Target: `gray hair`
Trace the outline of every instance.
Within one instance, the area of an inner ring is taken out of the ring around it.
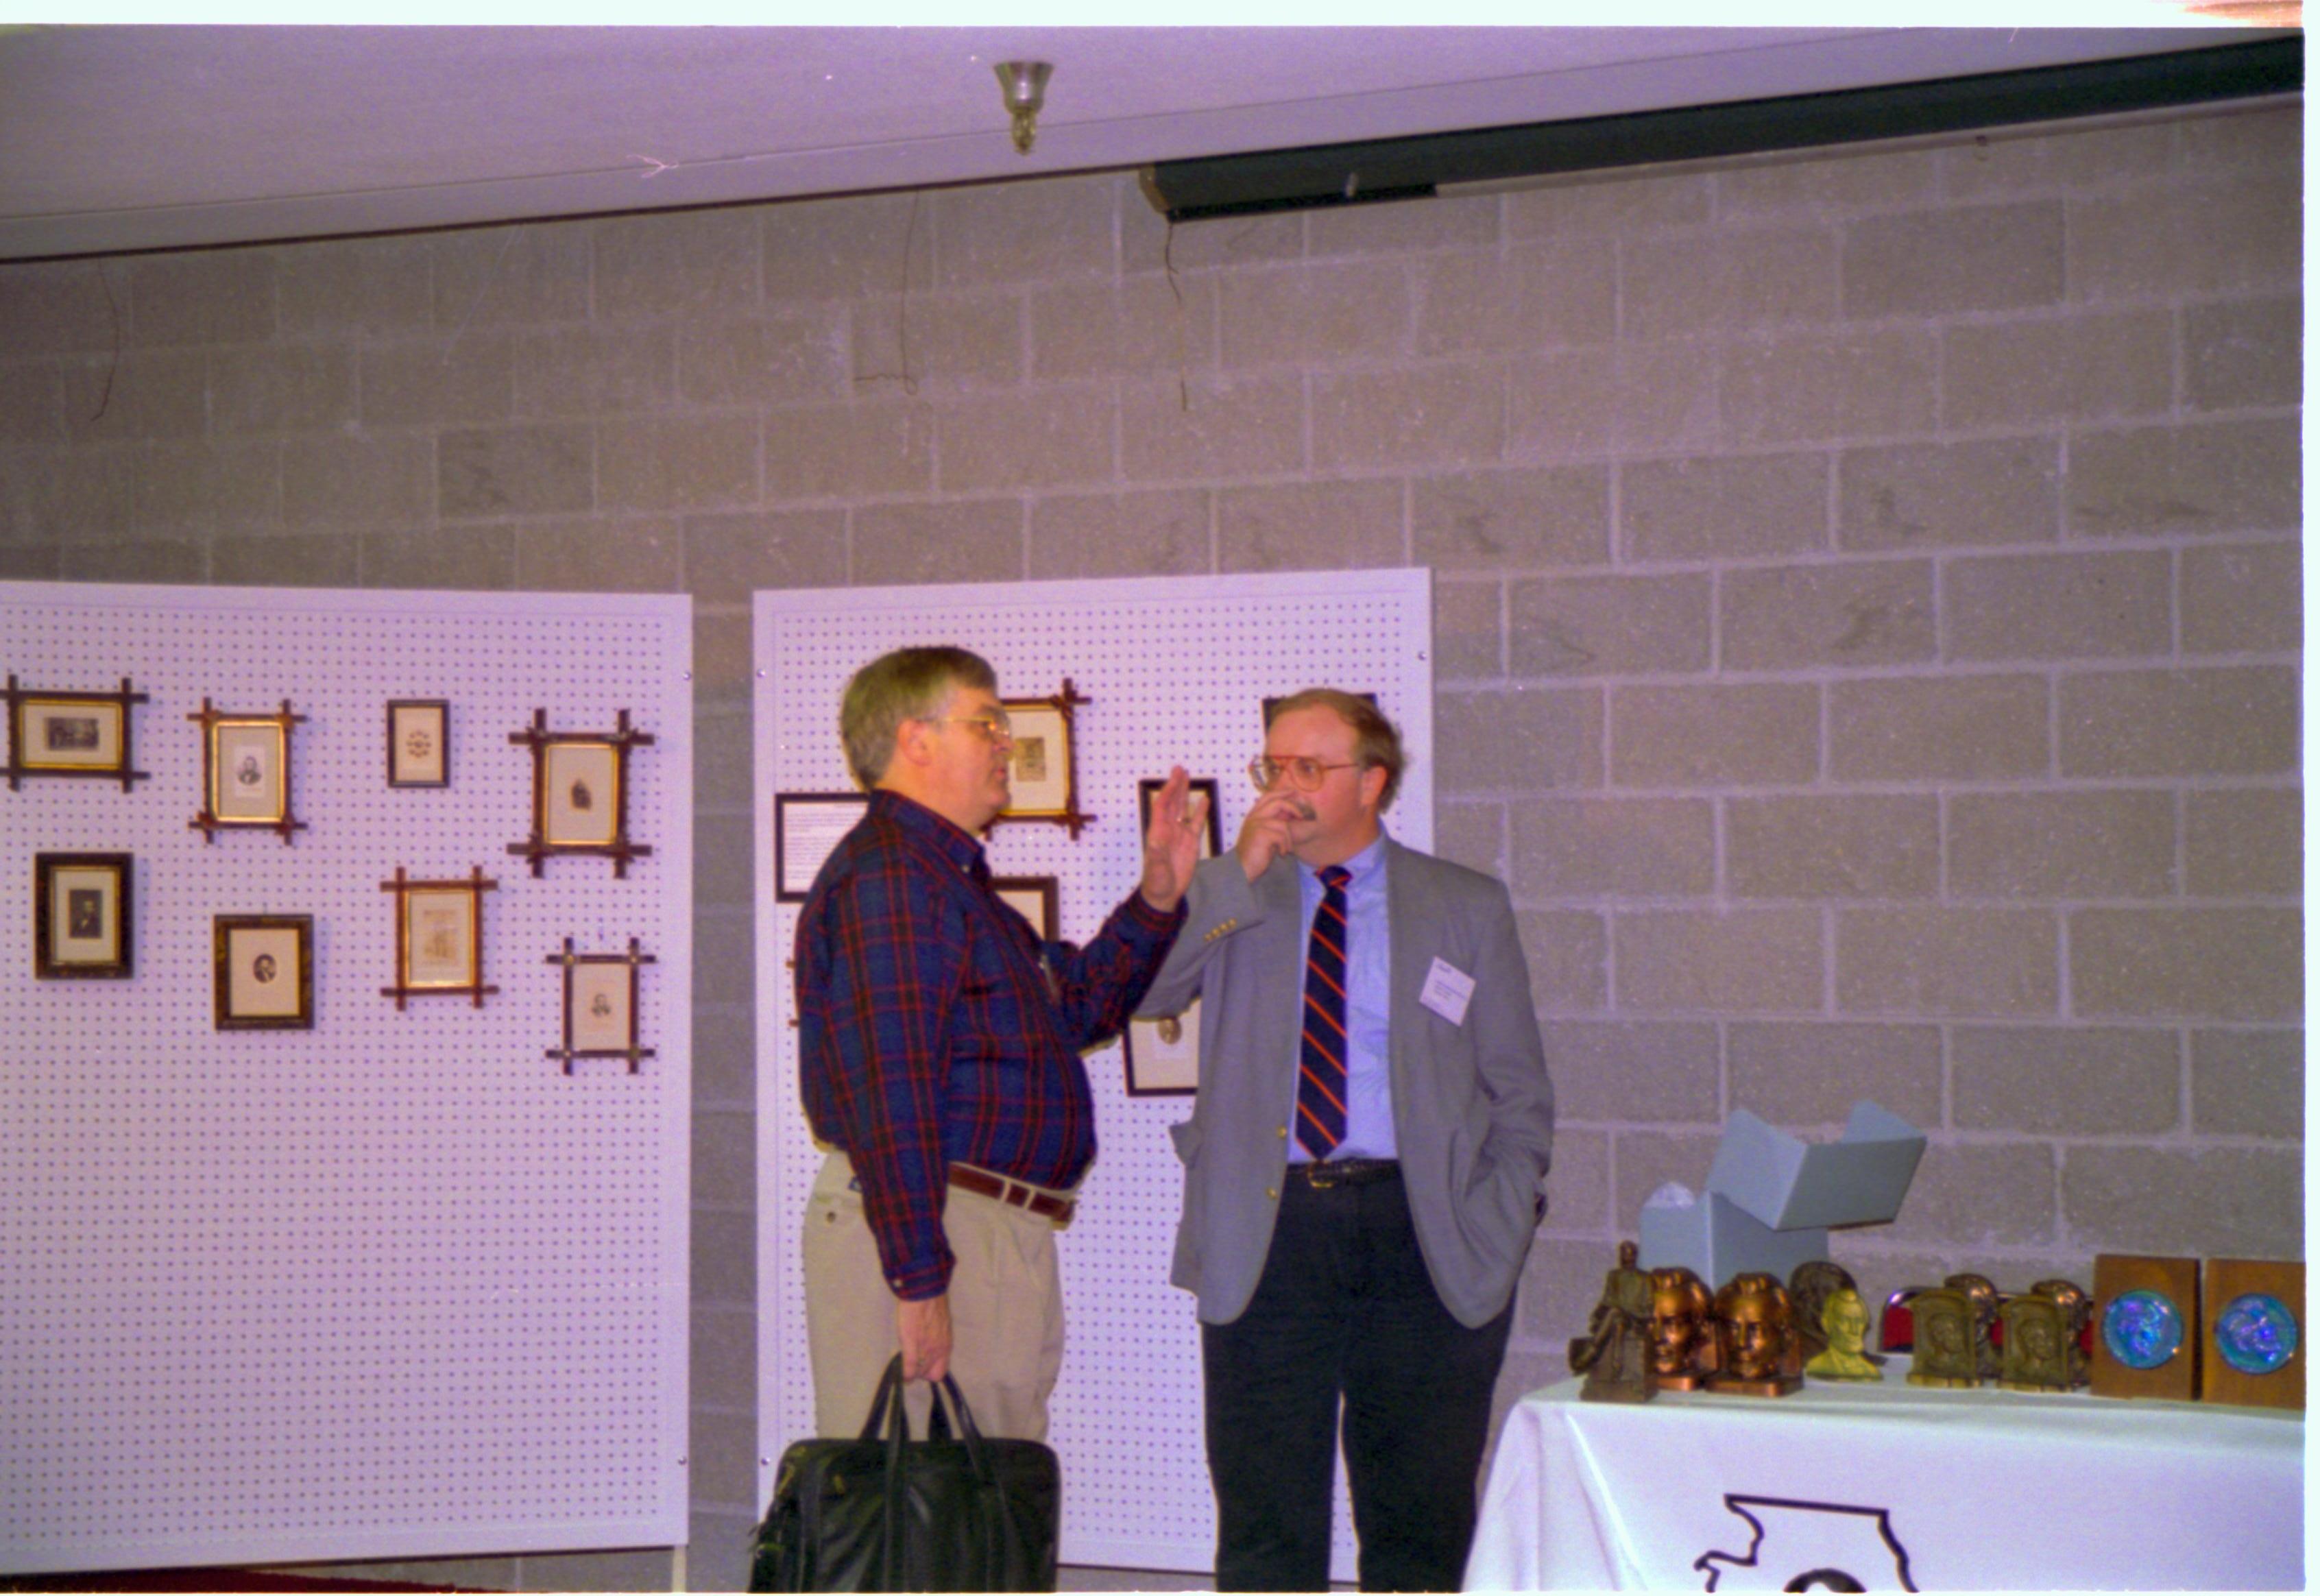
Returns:
[[[887,653],[860,667],[848,681],[840,705],[840,731],[847,761],[858,784],[865,790],[875,787],[886,773],[901,728],[908,721],[930,719],[940,712],[956,687],[997,691],[997,676],[988,662],[967,649],[949,645],[905,648]]]

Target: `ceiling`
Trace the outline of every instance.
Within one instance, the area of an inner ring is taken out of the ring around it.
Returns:
[[[73,25],[0,28],[0,258],[144,249],[964,182],[1789,95],[2195,48],[2233,40],[2214,28],[1511,27],[477,27]],[[1026,57],[1055,64],[1034,151],[1015,153],[992,64]],[[2177,24],[2182,14],[2153,5],[2136,18]]]

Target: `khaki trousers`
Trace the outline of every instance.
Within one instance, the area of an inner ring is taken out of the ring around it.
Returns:
[[[1052,1222],[989,1198],[952,1186],[947,1189],[943,1226],[956,1261],[947,1295],[953,1336],[950,1369],[983,1435],[1045,1441],[1048,1425],[1047,1401],[1060,1372],[1064,1336],[1062,1298]],[[818,1432],[828,1438],[858,1435],[887,1365],[899,1348],[895,1297],[888,1286],[847,1155],[828,1154],[807,1205],[802,1240],[803,1275]],[[907,1388],[914,1435],[923,1437],[931,1387],[916,1381]]]

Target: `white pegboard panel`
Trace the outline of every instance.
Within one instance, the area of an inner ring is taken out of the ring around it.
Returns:
[[[775,793],[850,790],[837,733],[838,698],[851,672],[889,648],[956,641],[992,661],[1007,697],[1046,696],[1067,676],[1092,702],[1076,712],[1079,807],[1098,818],[1075,841],[1052,824],[1002,823],[988,847],[996,874],[1056,875],[1063,936],[1083,942],[1135,884],[1140,856],[1137,782],[1178,765],[1218,783],[1227,846],[1255,796],[1244,768],[1263,746],[1260,701],[1319,683],[1373,692],[1403,732],[1413,763],[1387,823],[1405,844],[1432,847],[1431,573],[1423,569],[756,594],[755,603],[760,1502],[771,1493],[773,1464],[789,1442],[814,1433],[798,1237],[804,1202],[819,1162],[799,1102],[789,958],[799,906],[773,900],[773,822]],[[1183,1180],[1166,1129],[1190,1113],[1190,1098],[1128,1098],[1118,1045],[1088,1056],[1101,1147],[1073,1226],[1060,1239],[1069,1338],[1049,1437],[1065,1470],[1063,1559],[1100,1565],[1205,1571],[1213,1559],[1213,1508],[1203,1444],[1198,1332],[1192,1297],[1167,1283]],[[1350,1579],[1354,1545],[1340,1483],[1337,1576]]]
[[[0,583],[0,666],[35,689],[112,690],[125,675],[151,699],[132,710],[137,784],[34,777],[0,798],[0,1572],[321,1558],[374,1558],[681,1544],[685,1538],[693,739],[689,598],[124,587]],[[604,858],[550,858],[539,880],[505,848],[530,834],[531,755],[508,739],[539,707],[555,730],[609,730],[620,708],[658,740],[630,756],[630,835],[655,849],[617,881]],[[128,981],[34,981],[31,939],[33,855],[83,850],[133,853],[135,973]],[[314,917],[314,1028],[224,1033],[213,1029],[212,916],[260,911]],[[303,713],[291,747],[295,843],[257,830],[201,837],[199,706],[204,695],[224,710]],[[462,877],[476,865],[500,885],[484,896],[485,1006],[439,996],[394,1008],[392,875]],[[640,1035],[658,1053],[631,1076],[619,1061],[582,1061],[570,1077],[545,1052],[561,1040],[561,975],[545,961],[568,934],[587,952],[644,942]],[[388,788],[384,706],[393,697],[449,700],[450,786]]]

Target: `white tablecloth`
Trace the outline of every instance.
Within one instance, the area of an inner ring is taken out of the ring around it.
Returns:
[[[1648,1404],[1581,1403],[1576,1379],[1526,1397],[1510,1411],[1491,1474],[1467,1576],[1468,1590],[1611,1588],[1778,1591],[1813,1571],[1841,1571],[1864,1589],[2270,1589],[2303,1587],[2303,1418],[2302,1413],[1981,1390],[1936,1391],[1908,1386],[1897,1359],[1880,1386],[1810,1383],[1798,1394],[1774,1401],[1663,1392]]]

